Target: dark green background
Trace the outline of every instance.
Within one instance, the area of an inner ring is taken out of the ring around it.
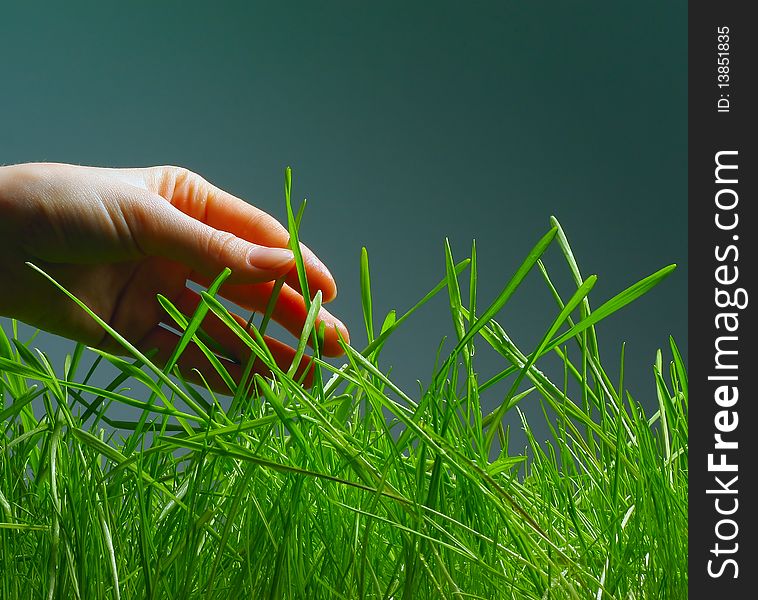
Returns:
[[[332,309],[351,327],[354,346],[364,346],[357,276],[361,245],[370,251],[377,321],[391,308],[407,309],[444,275],[443,239],[449,236],[456,256],[462,258],[476,237],[480,261],[480,305],[492,299],[556,214],[566,229],[585,274],[596,273],[601,277],[591,297],[594,306],[663,265],[677,261],[679,268],[661,287],[599,328],[608,363],[616,366],[621,340],[627,341],[627,380],[636,398],[649,406],[656,404],[651,368],[656,351],[671,333],[686,349],[687,163],[687,25],[686,2],[320,2],[246,3],[144,2],[58,3],[22,9],[5,4],[0,15],[0,163],[44,160],[108,166],[184,165],[282,219],[283,167],[293,166],[295,197],[310,199],[301,237],[328,263],[341,289]],[[416,378],[428,382],[438,340],[453,332],[442,295],[399,332],[385,350],[384,366],[393,365],[397,381],[416,396]],[[532,277],[498,319],[525,350],[532,349],[557,311],[538,277]],[[485,377],[501,367],[495,358],[482,351],[477,364]],[[59,359],[67,345],[42,336],[37,344]],[[563,269],[557,251],[548,257],[553,270]]]

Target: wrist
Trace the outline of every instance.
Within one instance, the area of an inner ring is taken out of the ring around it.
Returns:
[[[20,238],[19,207],[23,205],[22,197],[23,185],[24,180],[30,176],[32,170],[26,164],[16,165],[0,166],[0,286],[3,290],[0,294],[0,316],[7,317],[16,317],[17,302],[16,297],[18,291],[17,286],[20,276],[19,269],[24,266],[25,259],[21,253],[18,242]]]
[[[8,166],[0,166],[0,208],[4,209],[9,196],[11,183],[16,165],[10,165]]]
[[[28,181],[30,177],[34,177],[35,169],[35,164],[16,164],[14,165],[0,166],[0,221],[7,221],[9,216],[15,212],[14,208],[17,206],[23,193],[24,181]]]

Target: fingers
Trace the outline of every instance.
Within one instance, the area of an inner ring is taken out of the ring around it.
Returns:
[[[226,357],[217,355],[218,360],[236,383],[240,383],[247,363],[253,352],[222,322],[210,312],[204,320],[201,326],[206,333],[223,347]],[[212,390],[228,395],[233,392],[205,355],[196,344],[188,344],[178,361],[178,367],[183,377],[192,383],[203,385],[203,377]],[[179,335],[161,326],[155,326],[138,344],[139,349],[143,351],[158,350],[153,359],[156,365],[163,367],[170,358],[180,339]],[[287,345],[265,335],[264,340],[279,369],[288,371],[295,356],[295,350]],[[314,364],[309,357],[303,355],[295,374],[295,381],[302,381],[304,386],[312,387]],[[194,312],[199,296],[190,290],[186,290],[190,293],[175,301],[176,307],[189,316]],[[251,373],[256,373],[264,377],[271,377],[271,371],[261,360],[256,358],[253,363]],[[246,322],[236,314],[232,316],[244,327]]]
[[[203,353],[195,344],[189,344],[178,360],[178,366],[181,374],[188,382],[204,386],[203,377],[213,391],[227,395],[234,393]],[[158,325],[139,344],[140,351],[158,350],[152,361],[160,367],[165,366],[180,338],[177,334]],[[293,349],[276,340],[266,337],[266,343],[280,368],[291,363],[295,353]],[[310,388],[313,383],[313,363],[308,357],[303,357],[294,378],[299,382],[304,375],[303,386]],[[219,356],[219,361],[238,385],[241,381],[246,366]],[[267,378],[271,376],[271,371],[259,360],[255,360],[251,371]],[[202,378],[198,373],[202,373]]]
[[[273,310],[272,318],[297,338],[301,335],[307,315],[307,311],[303,297],[285,283],[280,291]],[[221,296],[248,310],[264,313],[267,307],[275,282],[247,285],[224,284],[218,292]],[[323,347],[321,349],[323,355],[333,357],[340,356],[344,353],[339,341],[339,335],[348,343],[350,339],[348,330],[344,324],[322,306],[315,322],[316,329],[323,322],[325,327]],[[203,285],[208,285],[209,281],[197,278],[197,282]]]
[[[309,248],[300,242],[300,247],[306,274],[307,281],[311,299],[313,298],[318,290],[321,290],[323,302],[326,303],[331,302],[336,297],[337,293],[336,283],[327,268]],[[287,284],[300,293],[302,292],[297,269],[293,267],[287,274],[285,280]]]
[[[191,343],[183,352],[178,362],[178,366],[182,375],[186,380],[199,385],[203,385],[202,378],[192,369],[197,369],[203,376],[212,390],[227,395],[233,393],[199,348]],[[139,342],[138,347],[142,352],[158,351],[152,359],[155,364],[161,368],[165,366],[169,359],[180,338],[177,334],[157,325]],[[225,358],[218,358],[234,381],[239,382],[242,377],[242,366]]]
[[[294,264],[292,251],[281,248],[272,248],[252,243],[227,231],[217,229],[187,215],[172,205],[161,200],[147,203],[146,213],[134,219],[139,223],[133,228],[140,248],[148,255],[165,257],[179,262],[208,277],[214,277],[226,267],[233,269],[230,281],[254,283],[273,280],[289,272]],[[140,209],[132,211],[138,214]]]
[[[270,247],[285,248],[289,245],[289,232],[272,216],[240,199],[214,186],[190,171],[175,168],[164,170],[163,175],[165,180],[160,187],[173,206],[182,212],[216,230],[229,232],[240,239]],[[305,264],[307,280],[311,295],[320,289],[325,302],[329,302],[336,296],[337,290],[335,281],[327,268],[309,248],[301,243],[301,250]],[[286,282],[298,291],[300,288],[295,268],[290,268]]]
[[[234,362],[245,364],[252,354],[250,348],[223,322],[213,313],[209,312],[201,324],[202,330],[206,333],[226,351]],[[287,372],[290,368],[296,351],[286,344],[268,336],[264,336],[264,340],[276,363],[281,370]],[[174,300],[174,304],[183,314],[190,316],[195,312],[201,300],[200,295],[186,287],[183,292]],[[301,360],[295,379],[298,380],[310,365],[310,359],[304,356]],[[258,359],[254,371],[266,376],[271,376],[268,370]],[[247,321],[239,315],[230,312],[231,315],[243,329],[247,327]],[[313,376],[309,369],[308,380]],[[168,316],[164,322],[170,325]],[[256,366],[260,369],[255,370]]]

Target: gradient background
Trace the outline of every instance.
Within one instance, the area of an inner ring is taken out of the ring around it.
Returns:
[[[104,166],[182,165],[283,219],[283,167],[293,166],[295,199],[309,198],[301,237],[329,264],[341,291],[330,309],[349,325],[356,348],[365,345],[359,297],[359,252],[365,244],[370,254],[377,328],[388,309],[406,310],[444,276],[443,238],[449,237],[457,260],[465,257],[476,237],[480,264],[480,307],[491,301],[556,214],[566,230],[585,275],[596,272],[600,279],[590,298],[594,306],[660,267],[676,261],[680,268],[658,288],[599,327],[600,341],[612,373],[615,369],[622,339],[627,342],[627,381],[635,398],[650,407],[656,404],[651,368],[657,347],[666,348],[671,333],[686,352],[687,334],[687,10],[685,1],[587,2],[292,2],[244,3],[154,2],[70,2],[63,6],[3,7],[0,13],[0,164],[45,160]],[[382,366],[394,365],[394,379],[415,397],[418,379],[428,383],[439,339],[453,333],[444,293],[401,329],[385,349]],[[532,276],[497,319],[526,352],[532,350],[558,311],[538,276]],[[35,342],[60,366],[71,342],[43,335]],[[570,291],[559,253],[553,249],[547,259],[566,297]],[[483,380],[503,367],[498,358],[484,352],[476,355]]]

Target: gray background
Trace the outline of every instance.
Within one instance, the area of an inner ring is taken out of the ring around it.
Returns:
[[[108,166],[140,166],[174,163],[188,168],[283,219],[283,167],[293,166],[295,197],[310,200],[301,236],[329,265],[341,290],[331,309],[349,325],[356,347],[365,345],[359,300],[358,263],[361,245],[369,249],[378,322],[390,308],[408,309],[444,275],[443,240],[449,236],[457,259],[465,256],[476,237],[480,262],[480,306],[490,302],[556,214],[566,229],[585,274],[596,273],[601,277],[590,299],[596,306],[629,284],[667,264],[677,262],[680,268],[656,290],[599,327],[609,369],[615,373],[621,340],[627,341],[627,380],[635,397],[650,407],[656,403],[651,368],[657,347],[665,347],[670,333],[687,349],[687,195],[686,2],[416,2],[222,3],[171,2],[65,3],[33,8],[4,5],[0,17],[0,164],[42,160]],[[416,380],[429,381],[437,343],[452,331],[443,294],[398,332],[385,351],[383,366],[394,365],[394,378],[415,396]],[[557,311],[539,278],[532,277],[498,319],[526,351],[534,347]],[[36,340],[60,364],[69,342],[43,335]],[[477,356],[482,379],[503,367],[484,351]],[[554,272],[565,272],[557,251],[547,257]]]

